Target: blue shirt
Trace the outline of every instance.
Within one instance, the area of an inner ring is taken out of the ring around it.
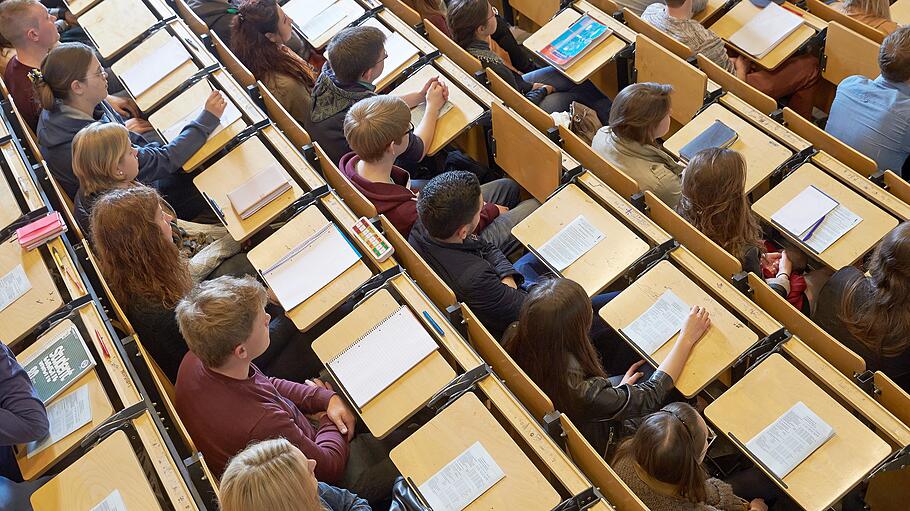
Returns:
[[[827,132],[876,162],[879,170],[892,170],[899,174],[910,152],[910,84],[890,82],[881,76],[873,80],[861,76],[852,76],[845,79],[838,85],[836,96],[832,105],[826,128]]]
[[[345,489],[342,489],[320,482],[318,484],[318,495],[324,507],[331,511],[371,511],[371,508],[366,500],[360,498]]]

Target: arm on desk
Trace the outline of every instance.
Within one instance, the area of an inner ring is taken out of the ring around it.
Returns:
[[[0,445],[15,445],[29,442],[43,438],[48,434],[49,426],[46,410],[42,402],[38,399],[30,380],[23,368],[19,364],[12,353],[6,345],[2,345],[2,352],[0,352]]]
[[[139,170],[138,181],[145,182],[151,182],[162,178],[179,171],[184,164],[206,143],[208,137],[218,125],[219,117],[204,109],[195,120],[187,124],[176,138],[165,146],[154,143],[138,147]]]
[[[709,312],[701,306],[693,306],[670,352],[657,369],[667,374],[674,383],[678,380],[695,344],[701,339],[710,326]]]
[[[666,401],[670,392],[674,387],[673,379],[661,370],[656,370],[647,381],[641,383],[612,386],[607,378],[597,377],[585,380],[584,399],[588,417],[592,420],[618,420],[643,416],[657,411]]]
[[[425,96],[426,105],[425,114],[418,125],[415,129],[415,135],[419,137],[423,143],[423,148],[420,158],[425,157],[435,135],[436,127],[439,116],[439,111],[448,99],[448,87],[444,84],[438,81],[438,77],[430,80],[425,87],[426,91]]]
[[[283,412],[264,415],[251,432],[251,438],[260,439],[283,437],[300,449],[305,456],[317,462],[315,472],[318,480],[333,483],[339,481],[343,475],[349,451],[348,443],[333,422],[326,415],[321,418],[315,428],[315,435],[312,439],[305,430],[298,426],[293,417]]]

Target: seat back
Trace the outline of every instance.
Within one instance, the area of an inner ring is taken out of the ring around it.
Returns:
[[[206,24],[192,9],[186,2],[185,0],[175,0],[174,4],[177,14],[183,19],[186,24],[197,36],[201,36],[209,32],[208,26]]]
[[[385,215],[380,215],[380,221],[383,233],[394,249],[395,260],[399,262],[407,269],[410,276],[417,282],[419,286],[442,311],[456,303],[456,295],[451,289],[413,248],[406,239],[392,224]]]
[[[843,26],[848,28],[853,31],[860,34],[870,40],[880,44],[885,37],[884,33],[874,28],[848,16],[836,10],[820,0],[807,0],[807,10],[812,14],[828,22],[836,22]]]
[[[877,172],[877,166],[874,161],[826,132],[786,106],[783,110],[784,125],[793,132],[810,143],[817,149],[828,153],[841,162],[867,177]]]
[[[472,75],[482,70],[481,62],[475,58],[451,39],[444,33],[431,23],[425,23],[425,28],[429,42],[452,60],[460,67]]]
[[[640,191],[637,182],[605,159],[599,154],[584,140],[567,128],[560,125],[559,130],[563,148],[585,168],[594,174],[599,179],[618,192],[627,200]]]
[[[707,86],[707,75],[643,34],[638,34],[635,43],[635,64],[638,82],[647,82],[666,83],[672,85],[674,90],[671,96],[671,117],[681,124],[685,124],[693,118],[696,113],[703,105]]]
[[[280,103],[268,88],[261,81],[257,81],[256,84],[262,98],[265,109],[268,116],[297,148],[301,148],[311,143],[311,139],[307,133],[298,122]]]
[[[494,103],[491,108],[492,112],[493,135],[495,142],[495,161],[511,177],[542,203],[558,186],[562,167],[561,150],[557,146],[511,109],[498,103]]]
[[[682,59],[687,59],[694,54],[688,47],[665,32],[645,21],[627,8],[623,8],[623,14],[626,24],[638,33],[643,34],[653,41],[667,49],[677,56]]]
[[[549,129],[555,126],[555,122],[551,116],[510,85],[496,73],[489,69],[486,75],[490,85],[490,90],[507,105],[542,132],[546,132]]]
[[[861,75],[874,80],[880,73],[878,62],[880,44],[836,22],[831,22],[828,26],[824,47],[825,63],[821,74],[828,82],[837,85],[845,78],[854,75]]]
[[[707,76],[712,81],[718,84],[726,91],[731,93],[747,102],[750,105],[768,116],[777,109],[777,102],[773,99],[735,76],[705,57],[700,53],[697,57],[697,62],[699,67]]]
[[[255,84],[256,80],[254,76],[237,58],[230,49],[217,35],[214,31],[209,33],[218,58],[222,64],[234,78],[234,79],[244,87],[249,87]]]

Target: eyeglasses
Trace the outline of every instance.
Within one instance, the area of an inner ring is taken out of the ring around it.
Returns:
[[[491,6],[491,8],[493,13],[494,14],[486,19],[488,20],[494,18],[498,16],[499,16],[499,12],[497,8],[493,6]]]
[[[97,76],[101,76],[105,78],[105,79],[109,77],[107,71],[102,68],[99,72],[92,73],[83,78],[82,81],[85,81],[92,77]]]
[[[409,122],[409,128],[407,132],[406,131],[406,135],[410,135],[411,134],[415,131],[415,127],[413,123],[414,122]]]

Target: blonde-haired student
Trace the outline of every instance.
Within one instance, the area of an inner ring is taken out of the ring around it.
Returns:
[[[831,7],[862,23],[878,30],[886,35],[891,34],[899,28],[899,24],[891,19],[890,8],[890,4],[888,0],[845,0],[832,2]]]

